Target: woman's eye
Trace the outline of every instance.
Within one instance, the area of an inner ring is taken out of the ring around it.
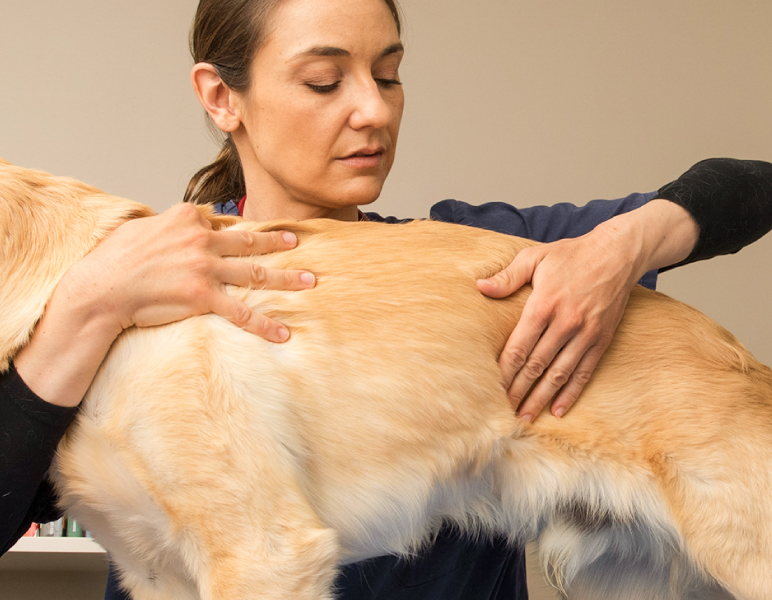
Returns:
[[[340,83],[339,81],[331,84],[325,85],[318,85],[309,83],[305,84],[315,93],[324,94],[329,93],[337,89]]]
[[[390,79],[378,78],[380,79],[376,79],[376,82],[383,87],[391,87],[397,85],[402,85],[401,81],[400,81],[396,79]]]

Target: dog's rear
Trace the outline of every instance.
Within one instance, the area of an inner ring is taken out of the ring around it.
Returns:
[[[562,420],[545,413],[532,426],[516,420],[500,382],[497,355],[516,322],[528,291],[502,301],[482,297],[473,281],[503,268],[528,241],[469,228],[430,222],[395,225],[318,222],[238,225],[257,230],[282,227],[296,231],[301,242],[295,250],[250,259],[271,267],[307,268],[317,274],[317,287],[301,292],[233,289],[233,293],[292,328],[287,344],[270,344],[210,315],[158,328],[129,330],[117,340],[84,402],[83,412],[60,448],[56,478],[65,505],[89,525],[111,552],[136,600],[156,598],[328,598],[336,564],[386,552],[412,553],[445,518],[476,534],[502,533],[519,542],[538,536],[545,570],[556,585],[576,600],[650,600],[706,598],[723,586],[741,599],[772,599],[772,483],[766,467],[772,460],[772,374],[726,332],[695,311],[662,295],[637,288],[613,343],[577,406]],[[89,251],[88,242],[60,241],[77,247],[72,256]],[[22,243],[1,213],[11,245]],[[16,316],[17,329],[35,325],[26,315]],[[56,212],[42,210],[41,225]],[[30,265],[46,264],[41,254]]]
[[[56,285],[68,268],[82,257],[119,225],[128,219],[151,215],[153,211],[142,204],[109,196],[98,189],[69,178],[56,178],[42,172],[17,167],[0,158],[0,262],[3,284],[0,288],[0,305],[6,316],[0,322],[0,373],[7,369],[9,360],[27,341],[34,325],[41,316]]]

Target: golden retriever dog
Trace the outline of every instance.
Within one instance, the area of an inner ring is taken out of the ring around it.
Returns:
[[[338,565],[386,553],[413,555],[445,521],[472,535],[504,534],[515,544],[535,539],[546,576],[566,597],[579,600],[772,599],[772,375],[734,337],[696,310],[656,292],[636,287],[612,344],[576,406],[562,420],[545,413],[532,424],[517,420],[503,388],[497,358],[520,314],[528,289],[502,301],[486,298],[474,283],[504,267],[530,241],[463,226],[426,221],[397,225],[319,221],[234,224],[255,231],[287,229],[297,233],[300,245],[291,251],[241,258],[275,268],[306,268],[317,274],[316,288],[298,292],[232,288],[232,294],[291,327],[292,337],[286,344],[271,344],[211,314],[159,327],[127,329],[113,345],[60,448],[51,473],[65,509],[83,523],[106,548],[135,600],[313,600],[335,598],[331,586]],[[62,274],[124,220],[152,214],[148,208],[74,181],[0,164],[1,307],[0,368],[4,369],[29,336]],[[218,226],[235,220],[211,217]]]

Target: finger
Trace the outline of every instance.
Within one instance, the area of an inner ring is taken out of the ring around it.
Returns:
[[[287,341],[290,336],[288,328],[279,322],[253,310],[243,303],[225,294],[220,294],[211,311],[227,319],[239,327],[268,341],[279,343]]]
[[[520,318],[514,330],[510,336],[499,358],[499,364],[502,374],[502,380],[505,388],[509,389],[516,375],[523,367],[542,336],[549,326],[552,317],[549,309],[543,303],[539,302],[539,298],[532,295],[526,303]]]
[[[544,408],[571,380],[586,353],[586,344],[577,338],[572,338],[557,354],[546,369],[522,402],[518,410],[518,416],[529,421],[535,420]]]
[[[478,289],[484,294],[493,298],[503,298],[511,295],[532,279],[538,260],[533,252],[528,252],[527,249],[520,252],[515,258],[510,265],[490,278],[477,280]]]
[[[299,270],[286,270],[266,268],[258,264],[240,261],[227,260],[222,262],[218,270],[219,279],[225,283],[253,289],[288,290],[302,290],[314,287],[316,279],[311,272]]]
[[[510,389],[517,375],[526,363],[544,330],[544,328],[530,326],[526,330],[525,326],[518,331],[517,327],[510,337],[501,354],[499,360],[499,365],[502,375],[502,381],[505,388]]]
[[[508,390],[508,396],[512,406],[518,410],[518,416],[527,419],[533,420],[538,413],[532,410],[524,411],[520,404],[529,393],[534,385],[548,369],[566,341],[562,336],[559,337],[548,331],[537,343],[522,367],[516,374],[512,383]]]
[[[226,230],[212,232],[212,249],[222,256],[243,256],[263,254],[292,249],[297,246],[297,238],[294,233],[285,231],[265,232],[256,232],[241,230]]]
[[[207,229],[213,229],[212,225],[201,213],[201,207],[188,203],[179,203],[174,205],[159,215],[162,216],[175,224],[186,224],[188,225],[197,224]]]
[[[553,401],[552,412],[556,417],[561,417],[570,409],[580,396],[589,381],[607,346],[603,346],[595,345],[580,360],[566,385],[565,384]]]

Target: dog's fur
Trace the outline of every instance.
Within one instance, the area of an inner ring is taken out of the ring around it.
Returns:
[[[562,420],[543,413],[533,425],[517,421],[502,386],[497,358],[529,292],[525,290],[506,300],[484,298],[473,282],[504,267],[529,241],[471,228],[427,221],[398,225],[317,221],[235,225],[253,231],[288,229],[299,234],[297,249],[248,259],[272,268],[306,268],[318,275],[315,289],[299,292],[233,289],[231,293],[292,328],[287,344],[271,344],[211,314],[155,328],[126,330],[116,341],[83,402],[82,411],[61,444],[52,473],[64,507],[87,526],[110,553],[135,600],[331,599],[336,565],[383,553],[413,554],[445,520],[474,535],[502,534],[517,544],[536,537],[546,576],[567,596],[578,600],[724,598],[772,600],[772,372],[753,358],[729,333],[695,310],[658,293],[636,287],[613,342],[577,405]],[[0,164],[0,266],[3,272],[0,370],[25,343],[63,272],[126,219],[152,214],[147,208],[74,181]]]

